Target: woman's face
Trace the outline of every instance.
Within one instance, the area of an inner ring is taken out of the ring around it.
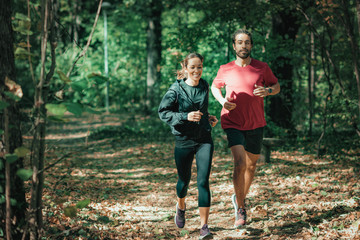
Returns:
[[[199,81],[201,77],[203,69],[203,65],[201,60],[198,58],[192,58],[188,60],[188,65],[187,63],[186,71],[188,74],[188,78],[194,81]]]

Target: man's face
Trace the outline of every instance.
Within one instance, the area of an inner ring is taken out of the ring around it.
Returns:
[[[237,56],[243,59],[245,59],[249,57],[251,52],[252,46],[250,37],[246,34],[240,33],[242,34],[238,34],[235,39],[235,44],[234,42],[233,47],[235,51]]]

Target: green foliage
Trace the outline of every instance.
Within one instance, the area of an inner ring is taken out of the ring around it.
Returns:
[[[220,66],[234,59],[231,40],[231,34],[240,27],[245,27],[252,31],[254,40],[253,57],[266,62],[271,66],[280,66],[286,63],[278,59],[285,59],[293,65],[294,69],[293,79],[282,79],[282,72],[274,72],[281,84],[287,81],[292,81],[293,85],[292,89],[282,88],[280,95],[292,111],[292,122],[299,135],[307,134],[311,123],[314,134],[319,134],[323,129],[324,118],[328,119],[328,127],[347,131],[358,118],[357,91],[351,55],[352,49],[343,24],[344,10],[339,6],[350,8],[351,18],[355,23],[355,1],[351,1],[345,6],[338,0],[334,0],[332,5],[319,1],[317,3],[279,0],[271,1],[203,0],[195,1],[162,1],[162,37],[162,61],[159,67],[161,81],[155,84],[158,103],[169,86],[176,80],[176,71],[180,69],[180,61],[190,52],[196,51],[205,56],[203,78],[211,84]],[[49,101],[48,110],[51,115],[49,119],[60,121],[66,111],[79,116],[85,111],[91,112],[95,109],[103,109],[105,101],[105,86],[109,82],[110,111],[128,111],[132,114],[142,110],[146,99],[147,57],[146,33],[148,22],[149,2],[130,0],[113,3],[113,8],[107,10],[108,16],[108,59],[109,75],[105,77],[104,64],[104,18],[101,14],[86,56],[81,58],[68,78],[66,74],[85,45],[91,30],[97,7],[97,2],[81,2],[61,1],[59,10],[60,28],[56,57],[57,67],[49,88]],[[37,80],[40,70],[40,46],[37,38],[40,34],[38,26],[40,18],[38,3],[30,3],[33,12],[30,19],[26,16],[26,8],[16,1],[13,23],[16,34],[15,48],[17,75],[25,95],[19,102],[25,106],[32,105],[35,85],[30,74],[26,39],[24,34],[30,34],[31,56]],[[294,42],[287,35],[274,37],[271,30],[273,19],[282,14],[290,14],[296,15],[300,27]],[[309,65],[315,68],[315,84],[312,122],[309,118],[308,87]],[[95,136],[109,135],[113,130],[118,134],[149,134],[139,128],[103,129],[103,133],[91,133]],[[282,129],[267,119],[269,126],[267,132],[270,136],[284,137],[290,129]],[[210,93],[209,112],[219,118],[221,107]],[[315,31],[319,35],[315,37],[315,59],[310,59],[310,33]],[[300,10],[312,19],[312,27]],[[333,66],[326,55],[325,50],[332,56]],[[6,107],[6,103],[0,101],[0,111]],[[75,17],[82,23],[81,27],[74,22]],[[272,101],[270,97],[266,104],[267,110]],[[335,74],[334,65],[338,68],[339,76]],[[77,7],[87,11],[73,11]],[[291,94],[293,101],[284,97]],[[325,98],[331,92],[330,102]],[[74,42],[75,32],[79,38]],[[156,103],[153,107],[153,113],[157,108]],[[49,60],[45,67],[50,68]],[[355,34],[357,42],[359,36]]]
[[[84,106],[82,104],[76,103],[64,103],[64,104],[66,107],[67,111],[68,111],[76,116],[80,116],[84,111]]]
[[[1,111],[7,107],[10,105],[8,103],[4,101],[0,101],[0,111]]]
[[[79,201],[76,205],[77,208],[79,209],[86,208],[90,203],[90,199],[84,199],[86,200]]]
[[[8,97],[8,98],[13,100],[17,102],[17,100],[18,102],[21,98],[10,92],[4,92],[4,95]]]
[[[52,114],[56,116],[59,116],[60,117],[64,115],[67,110],[66,106],[63,104],[46,104],[46,108],[50,114]]]
[[[27,148],[23,146],[19,147],[14,150],[14,152],[19,158],[21,157],[25,157],[29,152],[30,154],[30,150]]]
[[[111,222],[112,221],[108,218],[110,217],[104,216],[99,216],[97,220],[100,222],[105,223],[106,224]]]
[[[33,172],[31,169],[19,169],[16,173],[20,178],[21,179],[24,181],[26,181],[32,176]]]
[[[64,215],[71,218],[75,218],[77,215],[77,211],[81,209],[86,208],[90,203],[90,199],[87,199],[80,201],[74,206],[68,206],[64,208]]]
[[[10,164],[11,164],[17,161],[18,160],[18,156],[15,154],[5,154],[5,160]]]
[[[89,139],[96,140],[108,138],[112,138],[121,140],[125,139],[150,141],[153,140],[162,140],[172,138],[172,135],[170,134],[170,130],[167,125],[163,124],[158,118],[150,117],[136,116],[140,119],[130,118],[120,126],[107,126],[98,128],[95,130],[90,132]]]
[[[77,213],[77,208],[74,206],[67,206],[69,207],[65,207],[64,210],[64,215],[68,217],[72,218],[76,217]]]

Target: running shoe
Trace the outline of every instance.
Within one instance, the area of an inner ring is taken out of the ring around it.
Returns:
[[[238,207],[236,199],[236,195],[234,193],[231,198],[232,202],[234,208],[235,220],[239,220],[237,219],[238,213],[237,215],[238,209]]]
[[[213,239],[213,237],[209,229],[207,224],[204,224],[202,228],[200,230],[200,234],[199,239]]]
[[[247,217],[246,210],[242,208],[238,208],[240,209],[238,210],[234,225],[235,228],[240,228],[246,225],[246,221]]]
[[[186,207],[185,210],[181,210],[178,206],[178,203],[176,206],[176,213],[174,218],[175,224],[176,224],[178,228],[183,228],[185,225],[185,213]]]

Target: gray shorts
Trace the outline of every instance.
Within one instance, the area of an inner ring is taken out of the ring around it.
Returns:
[[[263,137],[263,131],[264,127],[261,127],[256,129],[250,130],[240,130],[232,128],[224,129],[225,133],[227,134],[228,146],[230,148],[236,145],[240,145],[244,146],[245,150],[251,153],[256,154],[260,154],[262,145]]]

